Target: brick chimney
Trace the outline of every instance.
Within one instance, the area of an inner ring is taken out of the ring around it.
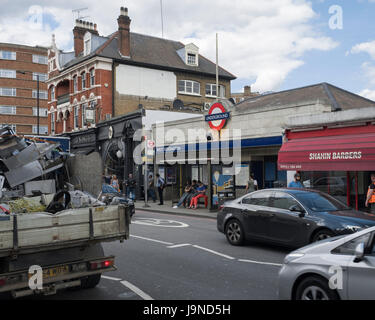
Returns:
[[[249,86],[244,86],[244,97],[248,97],[251,96],[251,87]]]
[[[128,15],[128,9],[123,7],[121,7],[120,11],[120,15],[117,20],[118,22],[118,40],[119,50],[122,56],[129,57],[130,57],[130,26],[131,20]]]
[[[85,21],[76,19],[78,20],[75,21],[76,24],[73,30],[74,40],[74,46],[75,56],[77,57],[84,49],[84,36],[87,31],[91,32],[92,34],[99,35],[98,31],[97,30],[97,25],[90,22]]]

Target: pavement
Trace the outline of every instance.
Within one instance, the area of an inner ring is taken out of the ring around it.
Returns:
[[[190,216],[215,219],[216,221],[217,216],[217,212],[210,212],[209,209],[204,208],[204,205],[200,204],[200,206],[196,209],[189,209],[182,206],[174,210],[173,206],[177,204],[175,202],[172,206],[172,201],[164,201],[164,205],[159,205],[157,200],[155,203],[151,201],[148,202],[149,207],[145,207],[145,202],[141,200],[135,202],[135,206],[136,210],[140,210],[150,212],[170,214],[179,215]]]

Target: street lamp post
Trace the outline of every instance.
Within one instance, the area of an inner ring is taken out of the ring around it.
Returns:
[[[40,133],[40,117],[39,110],[40,112],[39,93],[39,74],[36,74],[37,78],[37,134],[39,137]]]
[[[38,73],[36,74],[37,80],[37,135],[40,135],[40,112],[39,114],[40,108],[40,100],[39,102],[40,88],[39,90],[40,84],[39,75]],[[34,74],[30,71],[23,71],[17,70],[17,72],[22,74],[26,75],[26,73]]]

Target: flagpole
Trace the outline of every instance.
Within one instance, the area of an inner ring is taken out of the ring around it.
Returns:
[[[162,34],[162,38],[164,38],[164,32],[163,17],[163,7],[162,0],[160,0],[161,16],[161,20]]]
[[[219,99],[219,84],[218,67],[218,33],[216,33],[216,89],[217,93],[216,97],[218,101]]]

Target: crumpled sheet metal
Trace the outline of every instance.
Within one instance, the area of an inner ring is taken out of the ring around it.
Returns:
[[[15,155],[3,160],[4,163],[8,169],[9,170],[13,170],[36,160],[40,157],[40,155],[37,148],[34,143],[32,144]]]
[[[5,176],[11,188],[41,176],[43,175],[43,169],[40,163],[36,160],[21,167],[19,167],[15,169],[4,173]]]

